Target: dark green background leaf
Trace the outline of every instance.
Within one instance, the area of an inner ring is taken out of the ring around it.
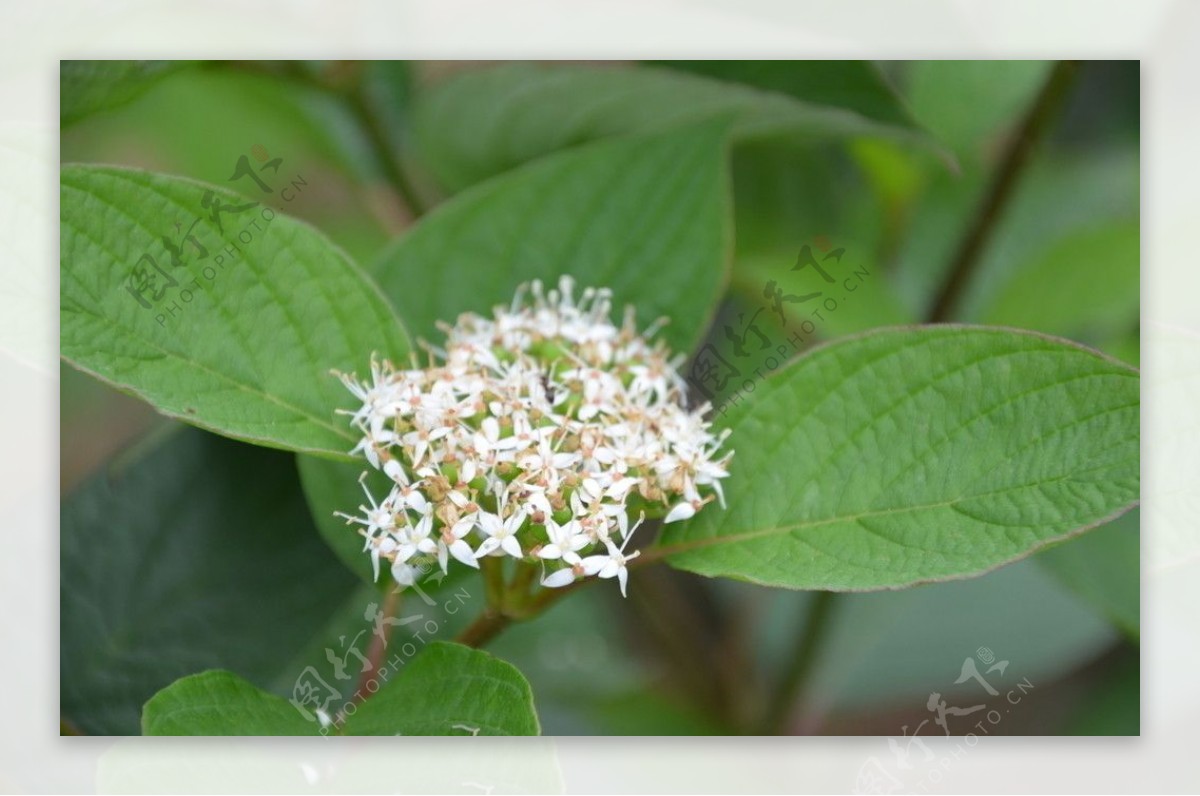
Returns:
[[[991,137],[1001,134],[1031,102],[1045,79],[1050,67],[1047,61],[1017,60],[995,61],[984,60],[962,61],[914,61],[910,66],[906,94],[915,116],[943,142],[965,156],[978,156]]]
[[[691,61],[659,61],[651,63],[720,80],[742,83],[766,90],[788,95],[816,105],[845,108],[880,123],[913,128],[917,126],[911,114],[876,66],[869,61],[853,60],[824,61],[820,60],[793,61],[789,60],[695,60]]]
[[[133,99],[162,78],[194,62],[186,61],[83,60],[82,60],[65,60],[60,63],[60,124],[67,125],[95,112],[113,108]]]
[[[131,454],[97,475],[64,501],[61,522],[61,709],[64,716],[89,734],[137,734],[140,708],[154,692],[182,676],[213,667],[229,668],[264,688],[283,672],[285,662],[305,648],[354,590],[355,582],[319,539],[306,510],[290,455],[235,443],[194,429],[178,429],[143,455]]]
[[[551,152],[605,136],[655,130],[717,118],[734,119],[733,134],[740,139],[788,136],[827,138],[880,135],[932,148],[932,140],[910,123],[898,124],[881,122],[848,109],[807,102],[788,95],[668,69],[619,65],[590,66],[517,63],[467,72],[447,80],[421,97],[415,107],[414,134],[422,158],[449,190],[457,190]]]

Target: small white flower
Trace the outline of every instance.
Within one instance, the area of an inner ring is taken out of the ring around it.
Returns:
[[[503,521],[498,515],[482,511],[479,516],[479,526],[488,538],[483,541],[475,552],[476,557],[486,556],[499,549],[515,558],[521,558],[523,554],[516,536],[518,530],[525,519],[525,514],[522,509]]]
[[[619,582],[622,596],[626,596],[626,591],[628,576],[627,563],[640,555],[640,551],[635,551],[628,555],[624,555],[625,548],[634,533],[643,521],[644,516],[630,530],[619,548],[608,538],[602,539],[608,554],[593,555],[582,559],[579,565],[585,575],[595,575],[603,579],[616,577]]]
[[[552,519],[547,519],[545,526],[549,540],[548,544],[541,546],[537,553],[538,557],[544,560],[565,559],[571,554],[587,546],[592,541],[587,534],[582,532],[580,524],[575,520],[571,520],[561,526]]]

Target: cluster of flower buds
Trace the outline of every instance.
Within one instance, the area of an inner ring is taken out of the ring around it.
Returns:
[[[429,366],[397,369],[389,363],[372,361],[370,381],[340,376],[362,405],[347,413],[363,437],[353,451],[392,478],[392,490],[378,502],[368,492],[361,516],[342,515],[360,527],[378,578],[380,559],[388,561],[397,583],[411,586],[421,564],[437,560],[444,572],[451,558],[473,568],[485,556],[508,556],[542,566],[544,587],[562,587],[582,577],[617,578],[624,594],[628,575],[626,565],[638,552],[625,552],[630,539],[646,515],[670,522],[689,518],[714,498],[724,502],[721,486],[732,452],[717,456],[725,435],[714,435],[703,416],[709,407],[687,410],[684,383],[664,343],[651,343],[655,329],[638,334],[630,307],[620,328],[610,320],[610,292],[588,288],[575,300],[571,278],[563,276],[558,288],[544,291],[539,281],[520,288],[510,307],[497,307],[491,318],[464,313],[454,326],[441,325],[447,336],[444,350],[428,346]]]

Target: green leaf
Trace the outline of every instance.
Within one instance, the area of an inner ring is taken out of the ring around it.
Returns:
[[[720,423],[734,430],[728,445],[737,452],[726,492],[729,510],[711,507],[692,521],[665,527],[662,542],[675,566],[709,576],[726,576],[788,588],[846,590],[887,588],[982,573],[1114,517],[1137,501],[1139,480],[1139,380],[1136,370],[1082,347],[1038,334],[983,327],[939,326],[881,330],[819,347],[758,385],[725,414]]]
[[[979,315],[983,323],[1013,326],[1094,341],[1110,339],[1133,329],[1137,325],[1139,311],[1140,243],[1139,226],[1136,219],[1075,233],[1060,239],[1018,269]]]
[[[553,151],[610,135],[651,131],[716,118],[734,118],[733,136],[744,139],[789,135],[813,138],[841,138],[855,136],[885,136],[929,147],[932,139],[909,124],[885,123],[852,110],[807,102],[788,95],[667,69],[627,66],[578,66],[517,63],[467,72],[446,81],[418,100],[414,118],[415,139],[423,159],[448,189],[457,190]]]
[[[667,133],[602,142],[551,158],[483,184],[441,206],[380,256],[372,271],[417,336],[435,340],[437,320],[450,322],[467,310],[488,313],[495,304],[509,304],[517,284],[537,278],[553,284],[560,274],[573,274],[580,285],[612,288],[616,310],[633,303],[644,325],[663,315],[671,319],[662,336],[678,351],[689,351],[701,337],[723,288],[730,241],[722,124],[706,124]]]
[[[132,452],[84,484],[63,502],[61,520],[61,711],[87,734],[136,734],[141,706],[155,692],[183,675],[222,666],[265,687],[281,674],[287,659],[301,652],[355,588],[355,580],[341,568],[317,535],[308,515],[290,457],[183,427],[145,453]]]
[[[112,167],[68,166],[61,173],[61,347],[63,356],[74,365],[154,405],[160,412],[225,435],[258,444],[344,458],[356,440],[344,419],[334,416],[335,408],[352,405],[351,397],[330,370],[366,372],[372,352],[395,358],[408,354],[407,334],[379,291],[339,249],[310,227],[223,190],[184,179]],[[140,295],[130,284],[134,267],[143,267],[159,281]],[[183,263],[174,266],[166,244],[178,247]],[[220,225],[209,216],[214,201],[221,204]],[[177,284],[160,294],[170,278]]]
[[[266,692],[228,671],[208,671],[183,678],[153,696],[145,705],[142,720],[143,736],[216,736],[227,735],[250,736],[296,736],[317,734],[317,725],[309,721],[286,699]]]
[[[79,60],[63,60],[60,66],[60,124],[65,126],[93,113],[113,108],[131,100],[163,78],[193,63],[189,61]]]
[[[1081,537],[1043,551],[1034,559],[1090,603],[1121,629],[1135,638],[1139,635],[1140,619],[1140,557],[1139,512],[1135,510],[1114,521]]]
[[[489,654],[460,645],[434,641],[423,654],[403,666],[398,675],[349,713],[339,733],[349,735],[538,735],[539,727],[529,685],[515,668]],[[145,706],[143,726],[144,735],[317,735],[320,730],[285,699],[263,691],[227,672],[207,672],[180,680],[154,696]]]
[[[529,685],[515,668],[487,653],[457,644],[435,642],[421,655],[404,667],[400,677],[362,704],[346,724],[346,735],[444,735],[467,734],[490,735],[538,735],[539,726]]]
[[[843,60],[828,61],[814,60],[793,61],[781,60],[722,60],[710,61],[659,61],[651,63],[720,80],[742,83],[766,90],[788,95],[816,105],[843,108],[880,123],[915,128],[916,124],[911,114],[875,65],[869,61]]]

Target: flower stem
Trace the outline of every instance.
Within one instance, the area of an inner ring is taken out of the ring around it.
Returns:
[[[474,647],[481,647],[515,621],[533,618],[563,597],[581,587],[592,583],[596,579],[584,579],[566,587],[557,589],[543,589],[531,596],[525,595],[519,605],[505,605],[489,603],[478,618],[455,638],[457,642]],[[514,580],[514,585],[524,578],[519,570]],[[485,573],[485,587],[487,582]]]
[[[489,607],[485,609],[477,619],[456,637],[456,642],[475,648],[481,647],[507,627],[513,620],[497,610]]]
[[[365,688],[382,664],[393,625],[385,621],[378,632],[373,635],[367,654],[367,664],[363,669],[353,699],[356,704],[365,701],[369,693]],[[402,592],[399,588],[388,592],[384,600],[381,610],[385,618],[394,618],[399,612],[402,601]]]
[[[512,580],[505,591],[504,602],[507,614],[511,615],[524,609],[530,601],[531,589],[537,578],[538,567],[527,561],[521,560],[516,563],[516,571]]]
[[[503,567],[503,562],[500,558],[488,556],[479,561],[485,588],[485,596],[488,607],[499,612],[504,606],[505,589]]]
[[[783,675],[768,706],[762,725],[763,734],[783,734],[788,727],[796,701],[800,697],[817,657],[817,652],[825,641],[835,607],[837,594],[828,590],[813,593],[812,601],[805,616],[803,632],[798,632],[790,663]]]
[[[928,315],[929,323],[943,322],[952,319],[970,276],[995,229],[1036,144],[1043,139],[1066,96],[1078,67],[1076,61],[1059,61],[1054,66],[1046,82],[1004,152],[999,165],[970,225],[956,250],[946,277],[933,302]]]

